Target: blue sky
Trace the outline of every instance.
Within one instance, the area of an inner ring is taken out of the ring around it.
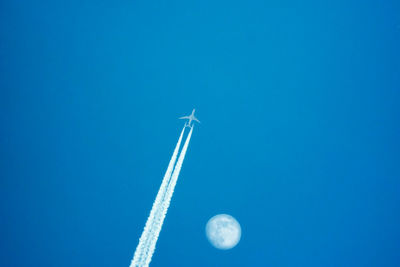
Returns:
[[[400,266],[400,232],[399,203],[400,173],[399,162],[400,6],[398,1],[221,1],[2,1],[0,9],[0,266],[128,266],[183,124],[175,118],[189,113],[194,107],[202,124],[195,128],[173,199],[152,262],[152,266]],[[226,213],[235,217],[242,226],[242,240],[233,250],[217,251],[207,241],[204,231],[207,220],[218,213]]]

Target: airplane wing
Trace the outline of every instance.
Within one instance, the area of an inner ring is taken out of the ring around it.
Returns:
[[[183,116],[185,117],[181,117],[178,119],[190,119],[190,117],[188,116]]]
[[[193,120],[197,121],[199,124],[200,122],[197,118],[193,118]]]

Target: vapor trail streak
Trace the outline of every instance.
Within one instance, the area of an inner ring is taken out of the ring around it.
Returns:
[[[171,200],[179,175],[185,156],[191,137],[193,129],[193,125],[188,135],[179,157],[177,163],[175,167],[166,191],[165,197],[161,204],[160,213],[156,215],[154,223],[153,233],[152,231],[153,236],[149,238],[149,243],[147,248],[144,265],[142,266],[148,266],[150,262],[155,249],[156,244],[167,212],[170,204]]]
[[[154,226],[154,220],[156,215],[158,214],[167,190],[167,186],[169,183],[173,169],[178,153],[182,139],[184,133],[185,127],[184,127],[181,132],[180,136],[169,163],[161,185],[154,202],[149,216],[146,222],[144,229],[140,238],[139,243],[134,254],[134,257],[131,263],[130,267],[139,266],[144,266],[144,261],[146,256],[145,252],[148,251],[149,238],[153,236],[152,234]]]

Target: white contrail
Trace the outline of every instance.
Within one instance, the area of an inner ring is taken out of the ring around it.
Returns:
[[[193,125],[188,135],[179,157],[168,185],[164,200],[162,201],[160,211],[156,216],[154,220],[153,236],[149,239],[149,243],[147,248],[148,250],[144,253],[146,254],[145,261],[143,266],[148,266],[150,262],[155,249],[156,244],[168,209],[169,207],[174,190],[185,156],[193,130]]]
[[[169,183],[173,169],[177,156],[180,146],[182,138],[184,133],[185,127],[182,130],[176,146],[174,150],[173,154],[171,158],[158,193],[154,202],[149,216],[146,222],[146,224],[141,236],[132,261],[130,266],[144,266],[144,262],[146,255],[146,251],[148,251],[148,247],[149,239],[154,235],[152,235],[155,216],[158,214],[167,190],[167,186]]]

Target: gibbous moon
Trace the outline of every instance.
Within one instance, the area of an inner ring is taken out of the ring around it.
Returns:
[[[229,215],[225,214],[220,214],[211,218],[208,222],[206,226],[206,234],[209,241],[216,248],[225,250],[230,249],[237,245],[240,239],[241,235],[241,228],[239,224],[235,218]]]

